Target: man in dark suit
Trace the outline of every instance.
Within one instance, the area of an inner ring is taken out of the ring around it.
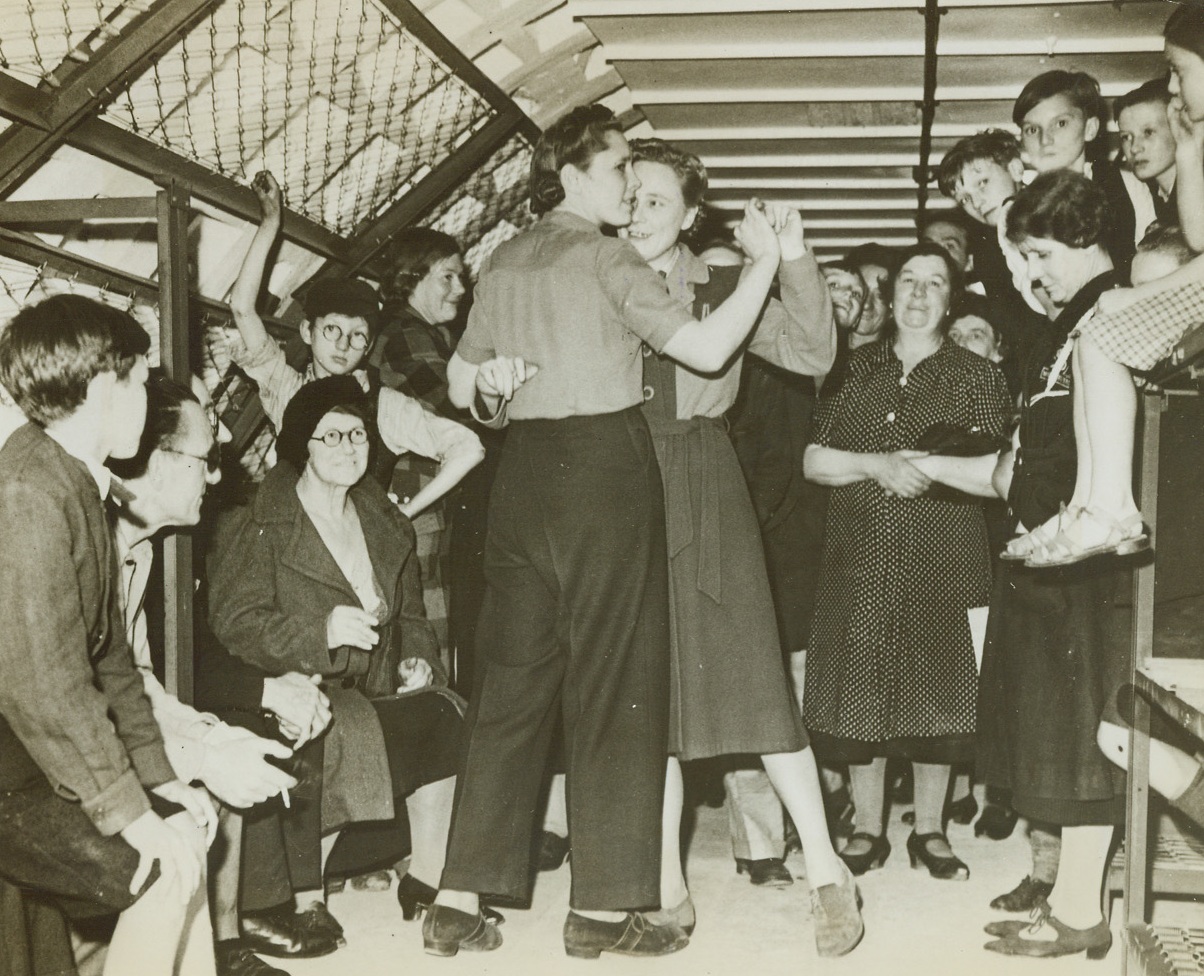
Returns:
[[[30,422],[11,433],[0,452],[0,641],[0,876],[19,888],[50,900],[77,918],[120,912],[105,973],[170,973],[180,952],[211,972],[213,959],[203,876],[205,846],[217,822],[209,797],[175,778],[125,636],[117,597],[114,552],[103,499],[119,488],[103,465],[106,459],[135,453],[145,420],[148,336],[127,314],[88,299],[62,294],[20,311],[0,336],[0,381]]]

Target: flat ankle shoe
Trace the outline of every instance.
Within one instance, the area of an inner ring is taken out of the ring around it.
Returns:
[[[468,951],[491,951],[502,945],[502,937],[495,924],[486,920],[479,912],[475,915],[433,903],[427,911],[423,926],[424,949],[429,954],[447,957],[455,956],[460,949]]]
[[[1007,912],[1030,912],[1046,904],[1049,895],[1054,887],[1052,883],[1037,880],[1027,875],[1014,889],[990,901],[990,908]]]
[[[851,952],[860,942],[864,934],[864,924],[860,909],[860,895],[852,874],[845,865],[845,877],[842,882],[819,887],[811,891],[811,903],[817,952],[820,957],[838,957]]]
[[[939,880],[969,880],[969,871],[967,865],[955,856],[934,854],[928,845],[934,841],[943,841],[948,844],[947,838],[941,833],[931,833],[920,835],[914,832],[908,837],[907,848],[912,869],[918,868],[922,863],[932,877]]]
[[[346,942],[342,926],[329,911],[326,905],[320,901],[311,905],[303,911],[296,914],[299,930],[309,937],[333,939],[337,947],[345,946]]]
[[[688,945],[689,937],[675,924],[655,925],[644,912],[630,912],[624,920],[616,922],[599,921],[569,911],[564,928],[564,944],[567,955],[574,958],[595,959],[604,951],[629,956],[659,956],[678,951]]]
[[[246,945],[239,939],[218,941],[214,945],[215,973],[219,976],[289,976],[288,972],[272,966],[262,960]]]
[[[947,804],[944,812],[947,820],[966,826],[972,822],[979,809],[976,797],[971,793]]]
[[[557,870],[565,861],[568,857],[570,852],[570,840],[551,831],[543,830],[541,837],[537,858],[538,870],[541,872]]]
[[[985,948],[1002,954],[1043,958],[1052,958],[1084,952],[1089,960],[1101,960],[1107,956],[1112,944],[1112,935],[1106,919],[1087,929],[1073,929],[1066,926],[1047,912],[1030,925],[1025,925],[1017,932],[986,944]],[[1035,938],[1035,934],[1045,927],[1051,929],[1057,936],[1052,939]]]
[[[695,907],[691,897],[688,893],[685,899],[672,909],[661,909],[651,912],[645,913],[648,920],[656,925],[664,925],[668,924],[677,925],[687,936],[692,935],[696,924],[696,916]]]
[[[985,836],[992,840],[1003,840],[1010,836],[1013,831],[1018,819],[1018,814],[1008,807],[988,802],[985,807],[982,814],[974,825],[974,833],[976,837]]]
[[[755,886],[776,887],[785,887],[793,884],[793,878],[783,859],[779,858],[769,858],[752,860],[748,859],[737,858],[735,862],[737,874],[748,874],[750,882]]]
[[[882,867],[891,852],[891,846],[884,834],[876,836],[863,831],[857,831],[852,834],[847,845],[838,855],[844,862],[854,876],[860,876],[871,870]],[[858,841],[865,841],[869,845],[863,853],[848,853],[848,848]]]

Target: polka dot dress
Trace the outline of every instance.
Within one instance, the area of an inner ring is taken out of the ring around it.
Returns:
[[[815,622],[808,654],[804,714],[809,728],[833,737],[871,743],[903,738],[965,736],[974,731],[976,671],[966,610],[988,603],[990,572],[985,525],[980,502],[926,496],[914,499],[891,498],[871,479],[832,489]],[[1002,373],[986,360],[948,342],[906,374],[889,344],[879,343],[854,351],[842,390],[821,409],[814,440],[818,444],[851,452],[884,452],[912,448],[929,425],[941,422],[1000,436],[1009,399]]]

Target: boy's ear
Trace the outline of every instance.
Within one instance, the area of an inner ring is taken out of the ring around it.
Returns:
[[[302,321],[300,328],[300,334],[303,341],[308,345],[312,345],[313,333],[313,323],[307,319]]]
[[[1093,142],[1099,134],[1100,126],[1100,119],[1093,117],[1087,119],[1085,123],[1084,140],[1087,144]]]
[[[1024,164],[1022,158],[1016,158],[1008,162],[1006,169],[1009,175],[1017,185],[1023,184]]]

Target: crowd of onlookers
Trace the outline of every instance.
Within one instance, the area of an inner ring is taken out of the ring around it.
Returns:
[[[687,946],[696,918],[680,857],[685,762],[736,755],[760,762],[723,768],[736,868],[757,885],[785,885],[789,827],[805,857],[818,954],[853,952],[866,930],[857,881],[889,858],[889,803],[914,801],[907,857],[940,881],[969,877],[945,830],[978,814],[975,781],[987,789],[975,832],[1001,840],[1025,817],[1033,863],[991,907],[1032,916],[991,923],[987,949],[1011,955],[1103,957],[1113,941],[1100,892],[1122,805],[1132,694],[1125,591],[1153,541],[1132,496],[1136,374],[1153,368],[1204,312],[1204,13],[1184,4],[1165,25],[1168,73],[1107,105],[1090,75],[1057,70],[1035,77],[1016,98],[1013,133],[994,128],[958,141],[939,164],[939,187],[957,206],[926,214],[913,247],[862,246],[820,265],[795,209],[751,200],[730,243],[692,249],[708,179],[700,160],[655,138],[628,142],[609,111],[579,108],[548,129],[534,152],[530,197],[540,221],[486,259],[463,329],[464,258],[452,237],[421,227],[398,237],[380,293],[363,281],[323,277],[304,290],[306,362],[294,367],[260,316],[261,283],[282,222],[282,192],[268,173],[252,182],[263,215],[230,297],[232,328],[207,335],[206,347],[254,383],[276,442],[266,476],[205,515],[194,571],[195,695],[187,704],[165,690],[153,664],[155,539],[200,524],[206,491],[222,479],[231,438],[203,382],[148,368],[149,338],[131,317],[99,302],[64,294],[23,309],[0,333],[0,693],[0,972],[281,974],[262,958],[323,956],[346,942],[325,895],[340,884],[394,891],[404,920],[424,913],[423,946],[435,956],[500,946],[498,902],[522,903],[534,868],[555,869],[572,849],[573,890],[563,938],[570,956],[661,955]],[[1151,784],[1197,823],[1204,819],[1199,744],[1166,736],[1152,744]]]

